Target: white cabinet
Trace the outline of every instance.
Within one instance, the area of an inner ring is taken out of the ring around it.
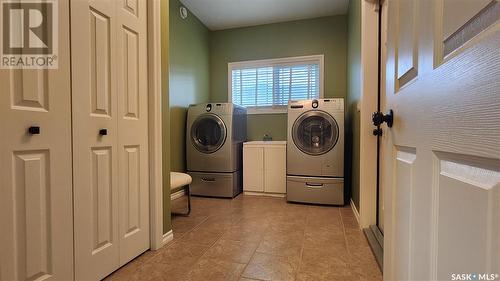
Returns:
[[[286,192],[286,141],[254,141],[244,143],[243,150],[243,188],[245,193],[250,194],[284,195]]]

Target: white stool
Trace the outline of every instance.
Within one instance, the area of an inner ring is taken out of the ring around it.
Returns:
[[[190,214],[191,208],[190,188],[189,188],[192,181],[192,177],[189,175],[185,173],[175,172],[171,172],[170,178],[171,188],[171,194],[182,189],[184,189],[188,198],[188,208],[187,213],[171,213],[178,215],[187,216]]]

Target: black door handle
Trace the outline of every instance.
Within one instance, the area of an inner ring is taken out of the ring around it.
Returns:
[[[383,123],[385,122],[390,129],[393,126],[394,116],[393,117],[394,114],[392,109],[390,109],[387,114],[384,115],[382,112],[374,112],[372,116],[372,119],[374,126],[379,126]]]
[[[106,133],[108,133],[106,128],[101,129],[99,131],[99,135],[104,136],[108,134]]]
[[[36,135],[40,134],[40,127],[38,126],[32,126],[28,128],[28,133],[32,135]]]

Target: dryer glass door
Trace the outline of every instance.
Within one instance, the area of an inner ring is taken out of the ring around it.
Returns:
[[[223,146],[226,139],[227,130],[225,125],[221,118],[214,114],[208,113],[200,116],[194,121],[191,127],[191,140],[195,148],[204,153],[212,153],[217,151]]]
[[[337,142],[339,135],[339,130],[338,125],[334,118],[329,114],[323,111],[315,111],[304,112],[295,122],[292,129],[292,136],[294,144],[303,152],[310,155],[321,155],[331,150]]]

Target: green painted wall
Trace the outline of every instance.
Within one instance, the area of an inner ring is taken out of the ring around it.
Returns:
[[[348,11],[348,49],[347,62],[348,60],[347,96],[346,109],[347,107],[346,122],[346,161],[345,165],[346,169],[346,184],[351,190],[351,197],[359,212],[359,184],[360,168],[359,164],[360,154],[360,114],[357,109],[359,103],[361,98],[361,18],[361,5],[360,0],[350,0]]]
[[[165,0],[161,2],[161,70],[162,90],[162,121],[163,129],[162,142],[163,140],[162,149],[163,183],[163,233],[166,233],[172,229],[170,211],[171,210],[170,203],[170,125],[169,102],[169,0]]]
[[[210,32],[190,11],[187,18],[183,20],[180,16],[179,9],[182,4],[177,0],[170,0],[170,60],[169,64],[170,68],[170,138],[171,170],[182,172],[186,171],[185,156],[185,135],[187,107],[191,104],[209,102],[209,83],[210,71],[209,67],[210,59]]]
[[[273,140],[287,140],[287,114],[260,114],[258,115],[247,115],[247,134],[248,140],[262,140],[263,136],[267,134],[267,135],[272,136]]]
[[[227,102],[227,75],[229,62],[297,56],[324,54],[325,58],[325,97],[346,97],[347,87],[347,17],[343,15],[280,23],[216,31],[211,33],[210,58],[210,96],[212,102]],[[261,140],[264,134],[269,134],[275,140],[286,140],[286,114],[274,114],[270,115],[248,115],[248,140]]]

